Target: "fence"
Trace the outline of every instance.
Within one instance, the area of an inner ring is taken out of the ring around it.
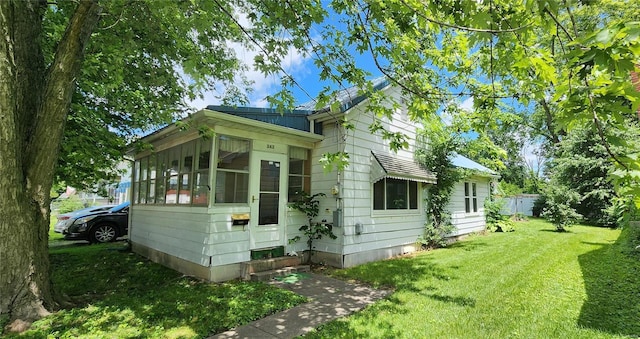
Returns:
[[[539,196],[539,194],[521,194],[516,196],[504,197],[505,203],[500,214],[511,215],[518,213],[528,216],[532,216],[533,214],[532,210],[534,202]]]

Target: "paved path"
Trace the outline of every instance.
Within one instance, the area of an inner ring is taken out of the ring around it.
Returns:
[[[208,339],[239,338],[294,338],[310,331],[316,327],[331,320],[348,315],[388,295],[391,291],[385,290],[378,290],[350,283],[325,276],[311,273],[306,273],[298,275],[294,275],[290,278],[283,281],[276,281],[272,283],[281,288],[290,290],[298,294],[310,298],[310,302],[306,303],[237,328],[211,337]]]

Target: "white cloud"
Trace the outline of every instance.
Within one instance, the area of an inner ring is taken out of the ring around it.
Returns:
[[[461,102],[456,99],[453,100],[449,103],[459,108],[460,110],[468,112],[473,112],[473,97],[470,97]],[[448,109],[444,109],[440,115],[442,122],[447,126],[451,126],[453,121],[453,117],[452,113]]]
[[[252,92],[248,94],[249,106],[256,107],[264,107],[268,106],[266,99],[267,96],[276,93],[280,88],[280,76],[276,75],[272,75],[266,76],[258,70],[253,67],[254,59],[260,52],[257,50],[250,50],[238,43],[230,43],[229,46],[235,53],[239,60],[249,68],[242,74],[254,84],[251,86]],[[283,59],[282,67],[288,75],[295,77],[304,74],[306,70],[306,63],[310,60],[307,52],[293,48],[290,48],[287,55]],[[208,91],[203,94],[203,98],[199,98],[188,102],[189,106],[199,110],[209,105],[215,105],[220,104],[220,97],[224,88],[221,87],[220,91]]]
[[[546,159],[542,156],[541,143],[534,141],[526,141],[523,146],[521,151],[521,155],[529,169],[533,170],[537,175],[541,175],[543,169],[545,164]]]
[[[473,111],[473,102],[474,98],[472,97],[470,97],[466,99],[461,103],[459,105],[460,108],[466,111]]]

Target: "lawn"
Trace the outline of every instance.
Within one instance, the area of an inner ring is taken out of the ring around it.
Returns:
[[[373,286],[394,288],[395,292],[386,300],[379,302],[352,316],[326,324],[307,336],[311,338],[422,338],[611,338],[640,336],[640,251],[634,248],[640,243],[640,232],[637,227],[620,230],[582,226],[571,227],[567,233],[557,233],[549,223],[538,220],[518,223],[516,232],[475,236],[455,244],[449,248],[420,253],[414,256],[372,263],[332,273],[337,277],[362,281]]]
[[[304,298],[287,291],[262,283],[234,281],[222,284],[214,284],[183,276],[177,272],[156,264],[128,251],[124,242],[98,245],[79,244],[54,246],[50,250],[52,277],[57,294],[65,297],[68,303],[64,309],[34,323],[31,329],[22,336],[30,338],[200,338],[224,331],[305,302]]]
[[[51,215],[50,220],[49,238],[49,242],[59,242],[57,241],[63,240],[64,236],[62,234],[54,232],[54,226],[57,222],[57,219],[55,215]]]

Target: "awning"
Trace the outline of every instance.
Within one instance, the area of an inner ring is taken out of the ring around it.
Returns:
[[[393,155],[376,152],[372,152],[371,163],[371,181],[374,183],[385,178],[389,178],[400,179],[419,182],[435,184],[437,182],[434,174],[424,168],[413,160],[401,158],[397,156]]]

